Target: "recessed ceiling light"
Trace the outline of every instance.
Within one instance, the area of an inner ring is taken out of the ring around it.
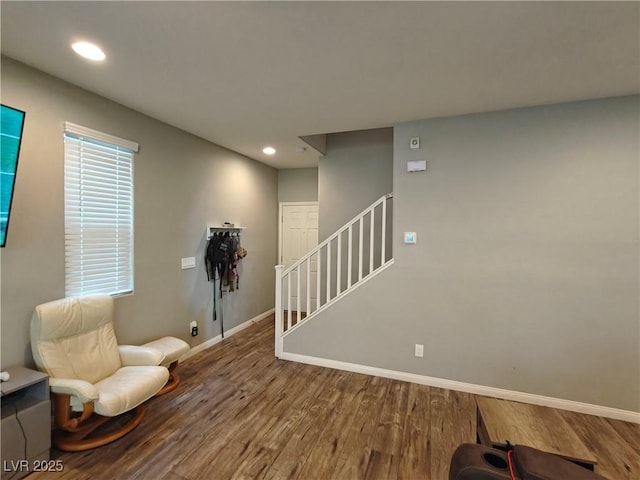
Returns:
[[[73,50],[79,55],[85,58],[95,61],[100,61],[105,60],[106,56],[102,50],[96,45],[89,42],[84,41],[80,41],[72,44]]]
[[[262,149],[263,153],[267,154],[268,155],[272,155],[276,153],[276,152],[275,148],[269,146]]]

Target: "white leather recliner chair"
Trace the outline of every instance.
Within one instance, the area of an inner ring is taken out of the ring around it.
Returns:
[[[31,345],[34,359],[38,369],[50,376],[49,382],[54,406],[54,416],[57,429],[53,436],[53,442],[60,450],[73,451],[86,450],[100,446],[120,438],[137,426],[143,417],[143,403],[155,395],[163,388],[169,377],[168,369],[160,365],[164,359],[164,353],[153,348],[134,346],[118,346],[112,322],[113,314],[113,299],[107,296],[68,297],[37,306],[31,321]],[[95,429],[109,420],[131,410],[135,412],[131,419],[114,430],[101,435],[89,436]]]

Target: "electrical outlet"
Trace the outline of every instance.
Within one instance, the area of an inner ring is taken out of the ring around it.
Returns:
[[[415,357],[423,357],[424,353],[424,345],[420,344],[415,344],[415,349],[414,353]]]
[[[192,321],[190,324],[190,331],[192,336],[197,336],[198,334],[198,330],[197,321]]]

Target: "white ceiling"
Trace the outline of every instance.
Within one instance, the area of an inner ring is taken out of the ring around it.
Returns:
[[[383,127],[417,119],[635,93],[640,92],[640,3],[632,2],[222,2],[4,2],[0,3],[2,53],[74,84],[245,155],[278,168],[317,166],[318,153],[309,148],[302,153],[300,136]],[[77,57],[69,45],[78,38],[96,42],[106,51],[107,61],[98,65]],[[260,151],[267,144],[277,147],[278,153],[270,159]]]

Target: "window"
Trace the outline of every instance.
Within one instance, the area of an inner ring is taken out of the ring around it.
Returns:
[[[133,154],[139,150],[136,143],[66,122],[64,129],[64,152],[65,162],[64,173],[65,253],[65,290],[67,296],[78,296],[101,293],[116,295],[133,292]]]

